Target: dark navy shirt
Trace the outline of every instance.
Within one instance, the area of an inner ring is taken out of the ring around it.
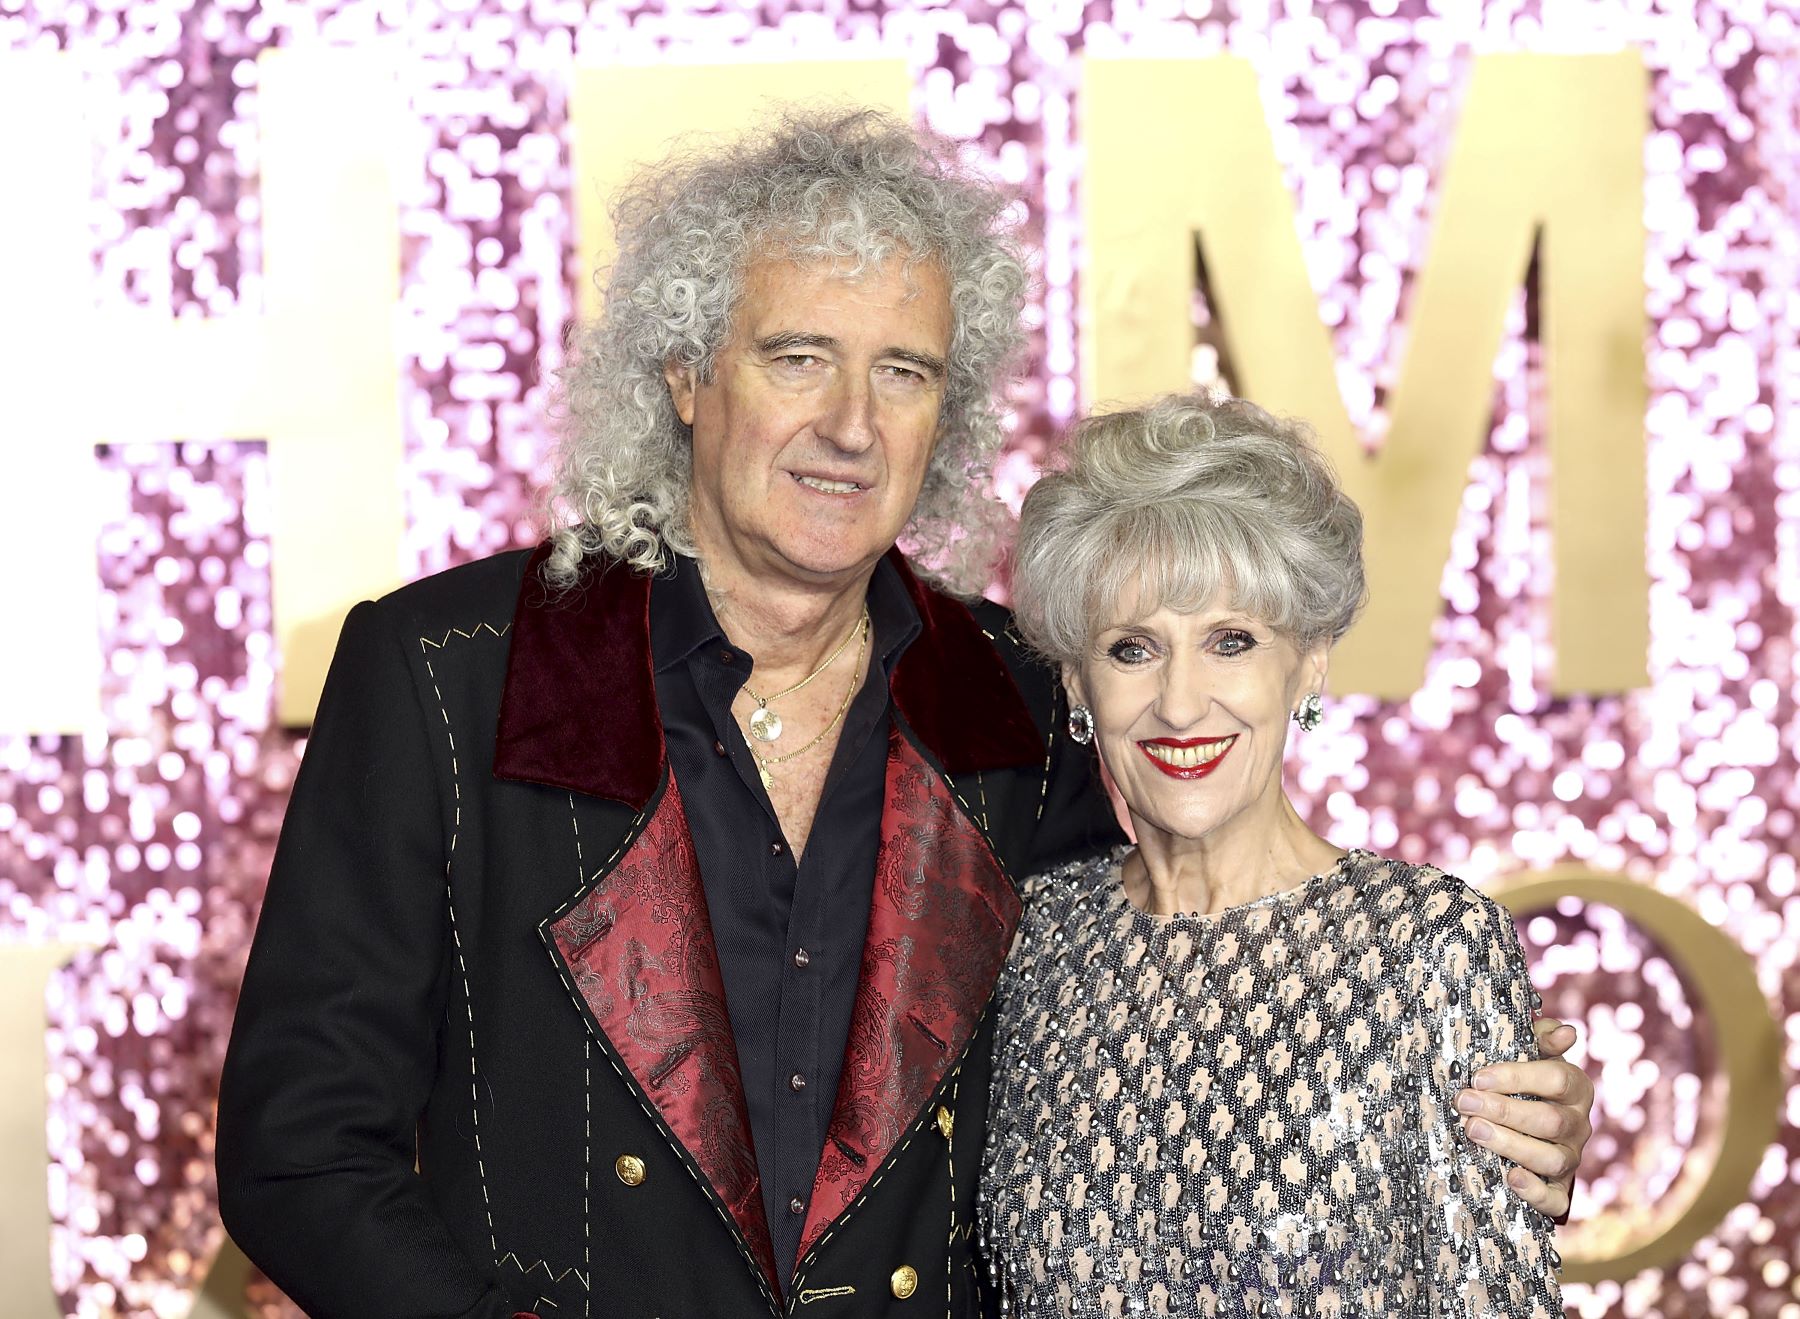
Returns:
[[[894,665],[922,626],[900,577],[885,559],[875,570],[868,596],[874,654],[883,680],[866,683],[848,709],[800,866],[796,865],[730,706],[752,670],[750,656],[724,639],[693,561],[676,555],[673,574],[655,579],[650,598],[650,635],[656,694],[673,775],[680,791],[701,871],[735,1039],[766,1210],[778,1264],[784,1273],[792,1268],[832,1112],[856,993],[879,842],[891,708],[889,687]]]

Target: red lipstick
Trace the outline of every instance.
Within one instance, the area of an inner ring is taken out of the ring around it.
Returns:
[[[1236,740],[1236,734],[1225,738],[1193,738],[1183,739],[1163,738],[1139,740],[1137,744],[1149,762],[1161,772],[1173,778],[1186,781],[1199,780],[1212,773],[1222,762]],[[1180,751],[1192,748],[1222,744],[1211,758],[1194,765],[1173,764],[1159,756],[1152,748]]]

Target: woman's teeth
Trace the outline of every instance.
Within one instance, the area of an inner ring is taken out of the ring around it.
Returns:
[[[855,493],[863,488],[856,483],[830,480],[808,476],[798,476],[797,480],[808,487],[825,493],[840,494]]]
[[[1144,750],[1155,759],[1172,767],[1185,769],[1198,767],[1215,759],[1231,744],[1233,738],[1228,738],[1187,747],[1177,747],[1153,743],[1143,743]]]

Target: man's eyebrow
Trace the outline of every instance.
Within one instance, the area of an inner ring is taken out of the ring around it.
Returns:
[[[911,349],[893,347],[885,350],[880,356],[884,358],[907,363],[917,367],[934,378],[941,378],[947,373],[947,364],[945,360],[933,354]]]
[[[777,355],[803,348],[818,348],[836,350],[842,347],[841,341],[832,336],[808,331],[782,331],[757,340],[753,346],[759,353]]]
[[[816,332],[795,330],[778,332],[754,341],[752,348],[761,355],[775,356],[807,349],[841,350],[844,344],[836,337]],[[890,345],[878,354],[881,359],[906,363],[935,378],[943,378],[947,372],[947,362],[933,353]]]

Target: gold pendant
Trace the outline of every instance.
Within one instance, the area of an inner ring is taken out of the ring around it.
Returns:
[[[766,790],[771,789],[773,780],[770,772],[759,760],[758,767],[758,773],[762,784]]]
[[[749,716],[748,723],[750,731],[757,740],[766,743],[775,742],[781,735],[784,726],[779,716],[765,706],[759,706]]]

